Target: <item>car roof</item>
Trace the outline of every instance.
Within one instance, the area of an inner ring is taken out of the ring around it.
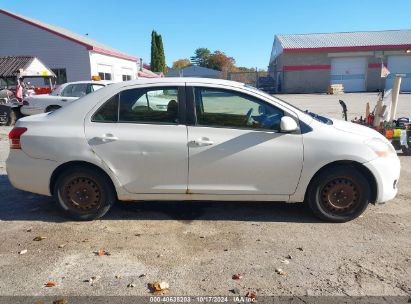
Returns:
[[[165,83],[163,84],[170,83],[197,83],[212,84],[229,85],[227,86],[243,87],[244,83],[237,82],[229,80],[211,78],[191,77],[166,77],[162,78],[141,78],[124,82],[116,83],[116,85],[125,85],[130,86],[135,85],[152,84],[159,83],[157,84]]]

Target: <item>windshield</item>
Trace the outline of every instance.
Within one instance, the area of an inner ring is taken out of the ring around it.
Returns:
[[[325,124],[332,125],[333,121],[330,119],[324,116],[319,115],[308,110],[302,110],[294,105],[282,99],[275,96],[275,98],[286,104],[291,107],[303,113],[308,115],[314,119],[320,122]],[[244,87],[245,87],[259,93],[260,94],[272,98],[273,96],[259,89],[245,83]]]
[[[311,112],[308,110],[306,110],[305,113],[309,115],[316,120],[320,122],[328,125],[332,125],[333,123],[334,122],[330,119],[324,116],[319,115],[315,113]]]
[[[273,96],[259,89],[247,84],[245,84],[244,87],[247,87],[245,88],[250,89],[262,95],[265,95],[266,97],[273,98]],[[275,96],[275,98],[286,104],[291,107],[301,112],[305,113],[305,111],[304,111],[292,104],[282,99]]]
[[[50,95],[55,96],[59,96],[61,92],[63,87],[61,86],[63,85],[58,85],[50,94]]]

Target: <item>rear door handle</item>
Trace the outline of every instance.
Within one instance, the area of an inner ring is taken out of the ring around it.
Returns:
[[[202,137],[202,138],[190,141],[189,143],[194,146],[200,147],[213,145],[215,143],[209,139],[205,137]]]
[[[114,134],[106,133],[99,137],[100,140],[104,142],[117,141],[119,138],[113,135]]]

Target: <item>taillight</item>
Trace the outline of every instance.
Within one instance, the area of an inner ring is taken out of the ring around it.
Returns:
[[[23,105],[27,105],[28,107],[29,103],[27,100],[26,100],[23,100]]]
[[[21,149],[20,140],[21,135],[27,131],[27,128],[21,127],[14,127],[9,134],[10,149]]]

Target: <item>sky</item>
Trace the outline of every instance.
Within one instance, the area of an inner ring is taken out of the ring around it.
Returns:
[[[167,65],[171,66],[174,60],[191,57],[197,47],[206,47],[212,51],[219,50],[234,58],[237,66],[254,67],[266,70],[275,34],[291,34],[401,29],[411,29],[411,0],[398,0],[394,1],[380,0],[280,0],[158,0],[99,0],[69,0],[44,0],[40,1],[20,0],[0,0],[0,8],[45,22],[63,27],[79,34],[87,34],[90,38],[131,55],[143,58],[144,62],[149,63],[151,31],[155,30],[162,35]]]

